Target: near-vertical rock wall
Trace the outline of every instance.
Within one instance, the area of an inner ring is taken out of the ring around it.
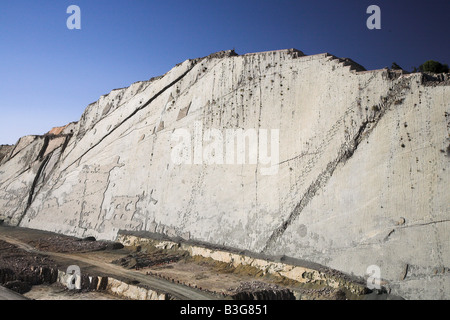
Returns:
[[[102,239],[115,239],[119,230],[148,231],[274,255],[285,255],[319,263],[362,278],[371,264],[379,266],[382,278],[393,293],[409,298],[450,299],[450,215],[449,211],[450,129],[450,95],[448,77],[433,79],[421,73],[405,74],[387,69],[368,71],[349,59],[340,59],[329,54],[306,56],[298,50],[283,50],[238,56],[232,51],[221,52],[207,57],[183,62],[163,76],[113,91],[87,107],[80,120],[65,127],[54,129],[44,136],[22,137],[15,146],[0,148],[0,217],[5,223],[83,237],[92,236]],[[246,162],[239,162],[227,148],[227,141],[239,130],[247,134]],[[191,145],[182,150],[191,164],[174,162],[174,149],[179,148],[179,132],[190,133]],[[252,151],[261,157],[251,163]]]

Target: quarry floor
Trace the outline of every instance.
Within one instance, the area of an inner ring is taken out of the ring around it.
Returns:
[[[109,242],[83,240],[43,231],[13,227],[0,226],[0,270],[9,268],[19,272],[44,265],[56,265],[59,270],[66,270],[69,265],[78,265],[82,273],[92,276],[108,276],[127,283],[142,285],[160,292],[168,293],[176,299],[192,300],[230,299],[233,295],[244,290],[248,292],[269,289],[288,289],[303,293],[303,298],[332,300],[345,299],[345,295],[340,290],[328,288],[306,288],[294,281],[271,275],[262,275],[251,269],[232,267],[226,264],[169,250],[115,246]],[[26,292],[22,292],[28,299],[43,300],[90,300],[121,299],[121,297],[102,292],[70,291],[59,283],[45,283],[33,286]]]

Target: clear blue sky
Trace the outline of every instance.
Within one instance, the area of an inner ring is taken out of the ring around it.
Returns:
[[[238,54],[289,48],[297,48],[307,54],[328,52],[341,57],[349,57],[369,69],[377,69],[389,66],[395,61],[407,71],[430,59],[450,64],[449,36],[450,0],[417,1],[395,0],[318,0],[314,1],[216,0],[185,1],[115,0],[2,0],[0,4],[0,144],[14,144],[19,137],[30,134],[43,134],[55,126],[60,126],[79,119],[87,105],[113,89],[128,86],[132,83],[165,73],[178,63],[190,58],[202,57],[214,52],[234,48]],[[73,4],[81,8],[81,30],[70,30],[66,27],[67,7]],[[375,4],[381,8],[381,30],[367,30],[367,6]]]

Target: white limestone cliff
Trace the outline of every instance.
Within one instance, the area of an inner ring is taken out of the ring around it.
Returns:
[[[83,237],[88,236],[111,240],[115,239],[119,230],[147,231],[272,255],[284,255],[317,263],[360,277],[365,276],[368,266],[377,265],[392,292],[406,298],[450,299],[450,229],[449,195],[450,89],[448,78],[434,80],[421,73],[407,74],[386,69],[367,71],[349,59],[340,59],[328,54],[306,56],[300,51],[290,49],[237,56],[233,51],[221,52],[207,57],[183,62],[161,77],[112,91],[87,107],[80,120],[43,136],[23,137],[0,163],[0,218],[5,223]],[[174,133],[179,128],[191,133],[194,144],[199,124],[203,132],[213,128],[224,133],[231,129],[256,130],[259,142],[264,140],[260,130],[279,130],[279,160],[274,174],[264,175],[261,169],[268,168],[268,164],[178,164],[173,161]]]

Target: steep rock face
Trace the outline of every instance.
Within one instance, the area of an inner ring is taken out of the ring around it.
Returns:
[[[82,237],[89,236],[114,240],[119,230],[148,231],[274,255],[285,255],[318,263],[363,277],[369,266],[376,265],[393,293],[409,298],[450,298],[449,169],[449,87],[447,82],[429,81],[421,74],[404,74],[387,70],[366,71],[350,59],[340,59],[329,54],[307,55],[292,49],[238,56],[230,50],[199,59],[185,61],[160,77],[115,90],[89,105],[78,122],[54,130],[42,137],[31,136],[20,139],[11,154],[3,159],[0,168],[0,219],[6,223]],[[238,160],[239,130],[247,137],[243,161]]]

